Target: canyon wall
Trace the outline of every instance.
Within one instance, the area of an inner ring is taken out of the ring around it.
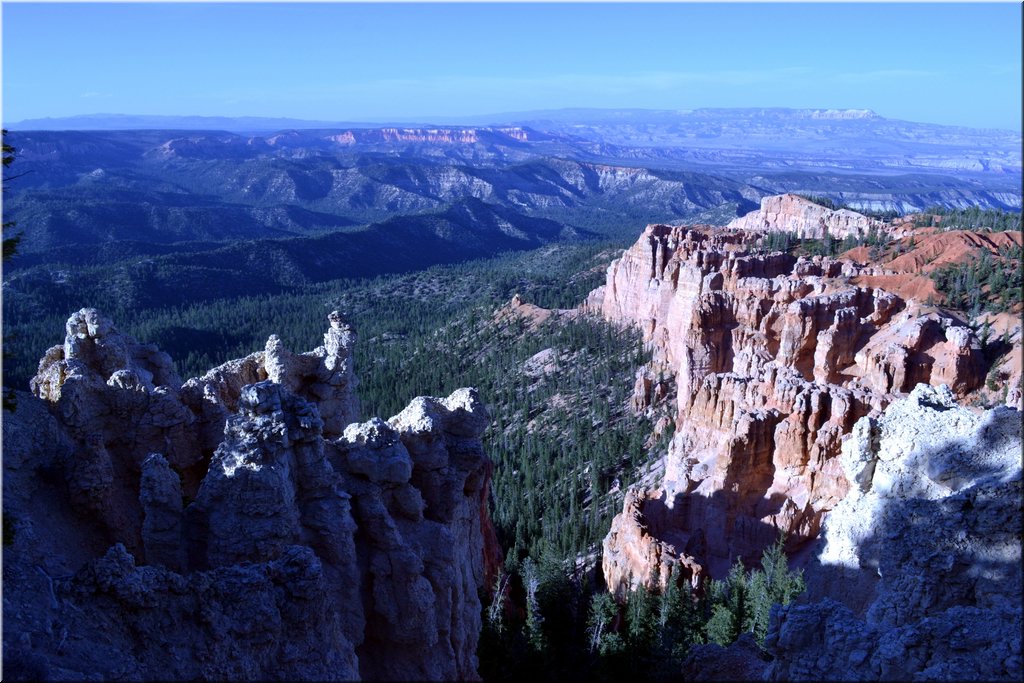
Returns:
[[[758,234],[746,230],[652,226],[608,270],[606,284],[591,294],[585,306],[612,321],[638,326],[653,350],[654,362],[638,374],[636,407],[643,409],[659,396],[675,395],[675,432],[665,456],[665,475],[660,487],[630,492],[604,543],[603,572],[610,589],[620,596],[630,588],[665,581],[676,565],[695,584],[705,575],[721,576],[738,556],[749,566],[785,531],[791,552],[818,535],[824,515],[842,500],[851,486],[838,460],[842,439],[863,416],[878,414],[887,404],[919,383],[948,385],[957,396],[965,396],[982,385],[987,367],[979,340],[963,322],[938,310],[878,288],[853,285],[852,281],[871,267],[824,257],[800,258],[756,248]]]
[[[31,386],[36,397],[24,395],[4,421],[4,666],[9,677],[184,679],[477,679],[476,647],[481,625],[479,596],[501,556],[485,509],[492,466],[480,442],[490,417],[475,389],[460,389],[446,398],[419,397],[392,419],[359,421],[351,352],[357,334],[334,312],[322,346],[307,354],[292,354],[273,336],[263,350],[182,384],[166,354],[119,333],[109,320],[93,309],[83,309],[68,319],[65,343],[48,351]]]
[[[1004,406],[981,412],[958,405],[949,388],[920,385],[876,416],[861,418],[841,448],[840,460],[847,479],[857,483],[825,519],[814,558],[803,571],[809,589],[797,602],[773,607],[763,648],[747,633],[726,648],[711,644],[694,647],[683,667],[683,676],[697,680],[957,680],[1018,681],[1022,676],[1021,464],[1022,428],[1020,410]]]

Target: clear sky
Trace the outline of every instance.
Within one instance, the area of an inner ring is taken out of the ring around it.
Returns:
[[[797,4],[464,4],[68,4],[3,3],[3,121],[29,118],[95,113],[288,117],[356,121],[417,119],[567,107],[646,108],[759,107],[869,108],[886,117],[936,123],[1021,130],[1021,5],[1017,3]]]

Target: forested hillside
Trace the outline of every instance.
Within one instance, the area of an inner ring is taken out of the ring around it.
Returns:
[[[175,307],[137,308],[113,301],[108,313],[132,336],[154,342],[172,355],[184,377],[198,375],[218,363],[262,349],[268,335],[277,333],[290,349],[306,349],[319,345],[327,310],[344,310],[362,338],[355,350],[364,415],[390,416],[402,409],[405,396],[446,395],[459,386],[477,386],[492,409],[494,420],[485,438],[496,464],[493,515],[506,548],[514,555],[540,554],[545,548],[565,557],[594,548],[606,532],[617,501],[604,494],[625,485],[644,462],[650,426],[627,413],[634,371],[645,359],[635,332],[617,329],[595,318],[556,314],[538,326],[513,316],[496,322],[494,315],[517,293],[523,300],[551,309],[575,307],[603,279],[605,265],[617,252],[613,243],[547,246],[538,250],[396,276],[327,282],[285,295],[239,297]],[[17,319],[5,380],[23,389],[46,347],[59,342],[64,318],[87,298],[57,313]],[[544,515],[542,511],[567,504],[566,514]]]

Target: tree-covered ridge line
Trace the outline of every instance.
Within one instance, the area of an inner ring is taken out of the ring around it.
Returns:
[[[996,232],[1015,230],[1020,232],[1022,228],[1021,216],[1023,212],[996,208],[985,209],[976,205],[965,208],[953,208],[937,205],[933,205],[906,215],[913,216],[913,227],[939,227],[943,230],[985,230]],[[893,210],[885,211],[873,211],[860,208],[823,196],[810,194],[798,193],[797,196],[817,205],[834,211],[845,209],[879,220],[892,220],[904,216],[902,212]]]
[[[796,196],[800,197],[812,203],[834,211],[843,210],[843,209],[853,211],[869,217],[881,220],[888,220],[899,217],[901,213],[895,210],[881,211],[868,210],[855,207],[843,202],[838,202],[828,197],[809,194],[797,193]]]
[[[836,202],[829,197],[801,193],[796,195],[797,196],[819,206],[832,210],[838,210],[842,208],[848,208],[844,205]]]
[[[996,209],[982,209],[976,206],[966,208],[952,209],[939,206],[928,207],[914,218],[914,227],[938,227],[944,230],[987,230],[992,232],[1015,231],[1022,231],[1021,212]]]
[[[866,246],[870,247],[876,259],[892,241],[885,232],[873,227],[864,235],[849,235],[841,239],[836,238],[826,231],[824,238],[807,238],[799,237],[792,232],[773,230],[765,232],[749,247],[756,253],[767,253],[779,251],[797,256],[813,256],[818,255],[835,257],[857,247]]]

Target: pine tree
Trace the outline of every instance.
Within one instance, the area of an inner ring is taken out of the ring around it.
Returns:
[[[660,600],[659,613],[660,638],[659,655],[664,661],[665,670],[677,671],[692,645],[698,643],[703,624],[700,622],[689,582],[685,580],[680,587],[678,567],[675,567]]]
[[[749,580],[749,610],[741,631],[753,633],[758,642],[762,642],[767,633],[768,621],[772,600],[765,572],[761,571],[753,571]]]
[[[723,603],[713,604],[711,617],[706,624],[707,641],[711,643],[715,643],[722,646],[728,646],[734,639],[732,635],[733,631],[733,616],[727,605]]]
[[[632,651],[637,655],[645,655],[655,641],[658,631],[658,617],[656,613],[654,600],[650,592],[642,586],[630,592],[627,604],[628,642]]]
[[[747,576],[741,559],[737,558],[724,582],[712,582],[713,594],[712,598],[713,604],[711,617],[707,625],[707,636],[709,641],[725,646],[735,641],[742,632],[749,613]]]
[[[788,560],[783,550],[785,539],[781,535],[776,543],[765,550],[762,555],[762,565],[766,578],[767,587],[772,604],[788,605],[790,601],[806,589],[806,584],[803,578],[803,569],[789,571]]]
[[[790,571],[784,549],[784,536],[780,536],[776,543],[764,550],[761,561],[762,569],[753,573],[749,584],[750,602],[750,613],[745,630],[754,633],[758,643],[763,643],[767,632],[771,606],[776,604],[787,605],[798,595],[806,589],[801,570]]]
[[[526,636],[531,649],[538,654],[542,654],[546,649],[546,640],[543,625],[544,620],[537,597],[537,593],[540,586],[540,582],[535,563],[529,557],[523,565],[523,580],[526,593]]]
[[[604,657],[621,654],[625,651],[626,646],[625,642],[619,634],[613,631],[613,626],[619,610],[618,606],[610,593],[604,592],[594,594],[591,599],[589,610],[588,629],[590,650]]]

